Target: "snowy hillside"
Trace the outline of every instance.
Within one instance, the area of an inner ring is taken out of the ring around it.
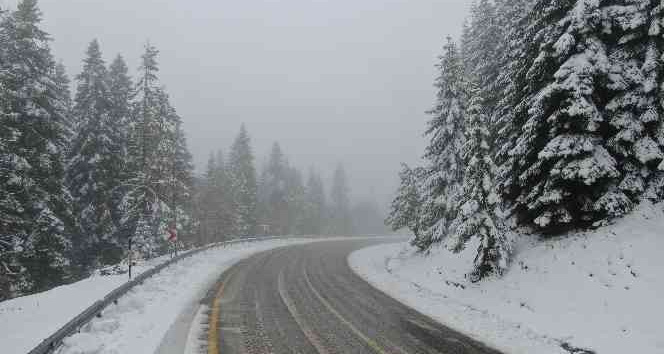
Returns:
[[[595,353],[605,354],[633,352],[638,353],[664,353],[664,330],[661,325],[664,312],[661,302],[664,297],[664,280],[661,276],[664,260],[660,253],[664,246],[664,204],[654,205],[645,202],[635,212],[611,225],[592,231],[576,233],[543,241],[524,236],[516,242],[516,255],[511,268],[502,279],[490,278],[474,285],[463,277],[472,267],[475,245],[469,244],[461,257],[435,246],[429,256],[418,254],[412,247],[404,245],[381,245],[354,252],[349,259],[351,266],[362,276],[383,291],[442,322],[509,353]]]
[[[104,312],[104,316],[85,328],[82,332],[67,340],[63,353],[103,353],[116,351],[129,353],[138,348],[141,353],[153,352],[170,326],[186,307],[197,302],[200,296],[221,274],[228,267],[241,259],[257,252],[285,245],[312,241],[301,239],[287,239],[256,242],[214,248],[184,259],[165,269],[135,288],[122,298],[118,306],[113,306]],[[0,333],[12,333],[2,337],[1,354],[18,354],[27,352],[78,314],[115,288],[127,281],[127,274],[108,276],[96,276],[65,286],[61,286],[45,292],[0,302]],[[135,268],[140,273],[168,259],[167,256],[154,259]]]

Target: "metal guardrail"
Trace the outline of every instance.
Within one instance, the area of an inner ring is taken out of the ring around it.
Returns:
[[[212,244],[199,248],[190,250],[183,253],[138,275],[133,279],[113,290],[102,299],[95,302],[34,348],[27,354],[46,354],[54,352],[61,344],[64,339],[69,336],[80,331],[81,328],[88,323],[95,317],[101,317],[103,310],[112,303],[117,305],[117,300],[124,295],[134,287],[142,283],[147,279],[173,264],[185,258],[215,247],[221,247],[232,244],[286,238],[281,236],[274,237],[265,237],[241,238]]]

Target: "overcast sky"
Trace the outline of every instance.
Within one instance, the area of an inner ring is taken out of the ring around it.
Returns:
[[[45,29],[54,37],[53,54],[65,63],[72,78],[80,71],[83,54],[90,40],[97,38],[108,61],[118,53],[125,55],[131,70],[138,66],[144,43],[149,39],[160,51],[160,76],[185,124],[189,146],[201,171],[211,149],[227,148],[243,122],[250,132],[259,167],[274,140],[279,141],[291,162],[305,171],[313,165],[328,178],[337,162],[344,162],[356,198],[374,193],[381,204],[388,201],[396,184],[400,161],[417,164],[426,142],[422,135],[427,117],[424,113],[433,103],[435,65],[446,35],[458,36],[471,0],[114,0],[40,0]],[[0,0],[0,4],[13,6],[17,0]]]

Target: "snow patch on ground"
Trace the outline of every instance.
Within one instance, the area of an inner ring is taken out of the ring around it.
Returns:
[[[508,353],[573,353],[575,348],[583,348],[602,354],[634,352],[641,353],[664,353],[664,330],[661,324],[664,308],[661,303],[664,298],[664,258],[660,255],[664,247],[664,204],[644,203],[637,211],[609,226],[543,241],[530,237],[520,237],[515,244],[516,255],[511,270],[501,279],[488,279],[478,284],[469,283],[464,276],[472,267],[474,245],[469,245],[461,255],[455,255],[441,247],[432,249],[428,256],[416,252],[412,247],[402,244],[378,245],[354,252],[349,258],[350,266],[371,284],[397,299],[447,325]]]

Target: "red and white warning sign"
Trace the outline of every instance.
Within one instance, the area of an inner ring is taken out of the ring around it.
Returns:
[[[171,227],[167,229],[168,235],[168,241],[172,242],[176,242],[177,240],[177,233],[175,228]]]

